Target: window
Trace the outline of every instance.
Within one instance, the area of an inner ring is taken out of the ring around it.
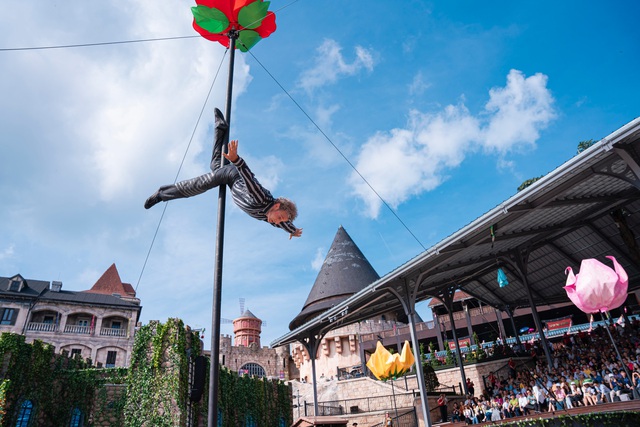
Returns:
[[[5,308],[2,312],[2,318],[0,322],[1,325],[14,325],[16,320],[18,310],[11,308]]]
[[[28,427],[33,409],[33,403],[29,400],[25,400],[20,407],[19,413],[17,418],[16,427]]]
[[[108,351],[107,353],[107,357],[105,365],[107,368],[114,367],[115,367],[117,352],[115,351]]]
[[[21,290],[20,289],[21,281],[17,280],[11,280],[9,286],[9,291],[13,291],[17,292]]]
[[[71,350],[71,355],[70,353],[71,358],[74,358],[76,355],[81,356],[83,350],[75,348]]]
[[[263,367],[257,364],[253,363],[247,363],[240,368],[238,372],[240,375],[247,374],[251,376],[265,377],[266,375],[265,371]]]
[[[122,324],[121,321],[112,321],[111,324],[111,328],[114,329],[120,329]]]
[[[286,425],[286,421],[284,417],[280,417],[279,422],[279,427],[287,427]]]
[[[43,319],[43,323],[46,324],[53,324],[54,320],[54,317],[51,315],[45,315]]]
[[[77,322],[77,326],[81,326],[85,327],[89,326],[89,320],[85,318],[83,319],[78,319]]]
[[[69,426],[70,427],[82,427],[83,425],[83,416],[82,411],[78,408],[77,407],[73,409],[72,414],[71,420]]]
[[[245,427],[257,427],[255,419],[252,415],[246,415],[245,422]]]

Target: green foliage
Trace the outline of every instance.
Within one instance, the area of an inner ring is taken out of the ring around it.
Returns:
[[[620,412],[597,412],[588,414],[572,415],[560,415],[553,418],[526,419],[515,422],[501,424],[504,426],[515,427],[563,427],[567,426],[604,427],[631,427],[639,425],[637,421],[640,417],[640,412],[622,411]]]
[[[536,177],[529,179],[525,180],[517,189],[518,192],[523,190],[531,185],[543,177],[545,175],[541,175],[543,176]]]
[[[196,418],[206,420],[208,390],[204,390],[203,397],[199,403],[189,403],[189,363],[201,353],[199,335],[186,329],[180,319],[170,319],[164,324],[154,322],[141,328],[136,335],[129,369],[120,368],[98,369],[91,368],[90,363],[78,357],[68,358],[66,352],[62,355],[54,355],[54,348],[39,341],[26,345],[24,336],[6,333],[0,337],[0,366],[3,374],[0,378],[0,427],[15,426],[18,409],[24,398],[34,402],[33,425],[68,426],[74,408],[80,409],[85,416],[84,425],[88,426],[105,419],[113,425],[131,427],[167,427],[187,424],[187,404]],[[293,424],[291,388],[282,382],[239,376],[235,373],[222,369],[220,375],[218,403],[224,426],[243,425],[249,415],[259,426],[280,426],[280,419],[284,418],[286,425]],[[126,392],[117,393],[118,388],[110,388],[107,392],[106,384],[126,384]]]
[[[422,366],[425,385],[427,392],[431,392],[435,390],[440,384],[437,376],[434,369],[431,365],[427,363],[423,363]]]
[[[445,360],[445,364],[448,365],[454,365],[455,363],[455,357],[452,351],[448,345],[447,346]]]
[[[188,384],[190,355],[194,357],[199,353],[199,340],[192,335],[192,342],[198,342],[197,351],[187,354],[187,331],[180,319],[168,319],[167,323],[152,322],[138,330],[134,343],[127,386],[126,403],[124,410],[125,426],[130,427],[152,426],[157,427],[167,427],[187,424],[187,406],[190,392]],[[203,411],[200,403],[193,406],[197,413]],[[176,405],[179,411],[172,410]]]
[[[227,427],[235,427],[243,424],[248,416],[252,417],[258,426],[273,427],[278,427],[280,418],[284,418],[286,426],[293,424],[291,391],[290,387],[282,382],[250,377],[246,375],[240,376],[230,370],[222,368],[219,377],[220,383],[218,400],[219,408],[222,413],[222,426]]]
[[[592,139],[588,140],[587,140],[579,142],[577,146],[577,154],[579,154],[587,149],[593,145],[597,142]]]
[[[80,358],[69,359],[66,355],[55,355],[53,347],[38,340],[28,345],[23,335],[4,333],[0,337],[0,359],[3,363],[2,368],[3,379],[0,388],[0,427],[15,425],[19,406],[23,400],[28,399],[34,403],[34,415],[38,420],[38,425],[57,426],[65,426],[69,424],[72,409],[79,408],[86,417],[94,404],[99,405],[95,400],[96,390],[102,388],[108,377],[110,383],[122,377],[122,370],[105,370],[91,369],[89,363]]]

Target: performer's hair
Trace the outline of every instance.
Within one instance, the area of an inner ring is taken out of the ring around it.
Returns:
[[[286,198],[280,197],[275,200],[275,203],[279,203],[280,207],[279,209],[284,211],[288,213],[289,217],[289,221],[295,220],[298,214],[296,204],[292,201]]]

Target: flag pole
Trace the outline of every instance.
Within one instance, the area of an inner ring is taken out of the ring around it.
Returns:
[[[213,292],[211,346],[209,385],[208,416],[208,427],[214,427],[218,425],[218,401],[220,336],[221,303],[223,254],[226,193],[226,186],[222,184],[219,188],[218,201],[218,216],[216,238]],[[228,34],[230,41],[230,52],[225,117],[229,129],[223,142],[222,152],[227,151],[231,121],[231,108],[235,51],[235,45],[238,34],[238,30],[230,30]],[[221,155],[221,166],[228,162],[225,157]]]

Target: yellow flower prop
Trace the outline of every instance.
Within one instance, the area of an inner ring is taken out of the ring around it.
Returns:
[[[376,378],[385,381],[392,378],[395,379],[405,374],[411,370],[415,360],[410,347],[408,341],[405,341],[401,354],[391,354],[378,340],[376,350],[371,356],[366,365]]]

